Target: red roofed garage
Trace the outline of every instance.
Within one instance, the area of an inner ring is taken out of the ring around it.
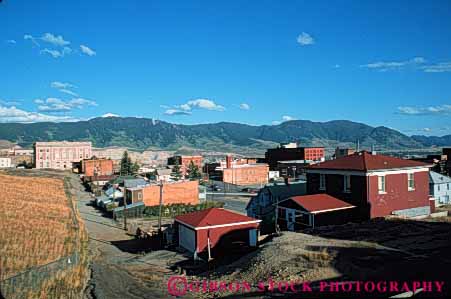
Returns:
[[[329,195],[325,194],[316,194],[314,195],[295,196],[279,202],[277,208],[277,222],[281,229],[285,229],[293,231],[311,227],[312,228],[319,226],[328,225],[343,224],[349,222],[353,219],[353,211],[354,206]]]
[[[175,226],[178,233],[178,242],[179,246],[194,254],[195,256],[204,255],[207,257],[211,257],[226,253],[234,249],[257,246],[259,223],[262,221],[220,208],[211,208],[208,209],[178,216],[175,219]]]

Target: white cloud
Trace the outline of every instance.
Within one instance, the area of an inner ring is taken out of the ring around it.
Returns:
[[[185,111],[189,111],[196,108],[201,109],[203,109],[215,111],[224,111],[225,109],[226,108],[222,106],[217,104],[213,101],[208,99],[198,99],[194,100],[190,100],[185,104],[180,105],[179,108]]]
[[[38,105],[38,110],[48,112],[66,112],[70,111],[74,109],[82,109],[86,106],[97,106],[97,103],[93,101],[81,98],[75,98],[68,101],[64,101],[60,99],[56,98],[48,98],[44,100],[40,99],[36,99],[34,102]]]
[[[75,88],[75,86],[69,83],[67,83],[56,81],[52,81],[50,85],[52,88],[61,89]]]
[[[121,117],[117,114],[109,113],[105,113],[107,114],[103,114],[101,117],[103,118],[114,117]]]
[[[96,52],[87,46],[83,45],[80,45],[81,52],[89,56],[93,56],[96,55]]]
[[[336,69],[341,67],[341,65],[337,64],[336,64],[332,67]]]
[[[188,111],[181,110],[175,109],[167,109],[164,114],[172,116],[179,115],[191,115],[192,113]]]
[[[284,121],[288,121],[295,120],[295,118],[290,116],[285,115],[285,116],[282,117],[283,122]]]
[[[4,41],[9,44],[16,44],[17,43],[16,40],[11,39],[9,40]]]
[[[278,125],[284,122],[291,121],[291,120],[295,120],[297,119],[291,116],[285,115],[283,117],[282,115],[282,120],[280,120],[272,121],[272,125]]]
[[[309,34],[305,32],[302,32],[297,38],[297,42],[303,46],[309,45],[313,45],[315,42],[314,38]]]
[[[398,113],[400,114],[416,116],[419,115],[447,115],[451,114],[451,105],[441,105],[437,106],[418,107],[408,106],[404,106],[398,107]]]
[[[239,106],[240,109],[245,110],[250,110],[250,108],[251,108],[249,104],[245,103],[241,103]]]
[[[31,41],[35,46],[40,47],[40,44],[37,42],[36,37],[35,39],[32,35],[26,34],[24,36],[24,40],[31,40]]]
[[[408,60],[402,61],[394,61],[386,62],[382,61],[361,65],[360,66],[360,67],[382,71],[394,70],[398,70],[400,69],[408,66],[413,67],[417,67],[427,62],[426,61],[423,57],[415,57],[413,58]]]
[[[45,49],[40,51],[40,53],[46,53],[50,54],[53,58],[58,58],[63,57],[63,56],[62,52],[61,52],[57,50],[53,50],[46,48]]]
[[[60,92],[68,94],[73,96],[78,97],[78,94],[70,90],[66,89],[59,89]]]
[[[45,42],[52,44],[55,46],[58,46],[63,47],[68,45],[71,43],[68,41],[64,40],[62,36],[61,35],[57,36],[52,34],[53,33],[45,33],[40,39]]]
[[[433,64],[425,66],[422,68],[424,72],[431,73],[438,73],[447,72],[451,72],[451,62],[440,62],[442,63]]]
[[[0,123],[10,123],[14,122],[21,123],[46,122],[52,122],[77,121],[78,119],[68,116],[55,116],[43,114],[35,112],[31,112],[19,109],[15,107],[6,107],[0,106]]]
[[[20,100],[12,100],[0,99],[0,105],[7,106],[17,106],[22,104]]]

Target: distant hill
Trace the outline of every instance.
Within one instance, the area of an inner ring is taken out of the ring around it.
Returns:
[[[221,151],[239,152],[252,150],[256,152],[262,152],[266,148],[274,146],[278,143],[296,141],[303,145],[319,145],[329,147],[340,145],[353,146],[358,139],[363,149],[375,145],[377,149],[389,149],[393,150],[409,148],[424,148],[424,142],[407,136],[395,130],[384,127],[372,127],[365,124],[344,120],[340,120],[325,122],[315,122],[304,120],[287,121],[279,125],[271,125],[253,126],[244,124],[225,122],[210,124],[188,125],[180,125],[152,119],[125,117],[107,117],[105,118],[96,118],[86,121],[59,123],[44,123],[22,124],[16,123],[0,124],[0,138],[25,146],[29,146],[36,141],[81,140],[92,141],[95,147],[122,146],[141,150],[153,148],[176,150],[180,147]]]
[[[446,135],[441,137],[435,136],[414,135],[410,137],[425,146],[436,146],[440,147],[445,146],[451,147],[451,135]]]

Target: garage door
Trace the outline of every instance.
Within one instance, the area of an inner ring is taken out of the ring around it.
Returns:
[[[179,225],[179,245],[184,248],[191,252],[195,252],[195,231],[188,228],[182,225]]]

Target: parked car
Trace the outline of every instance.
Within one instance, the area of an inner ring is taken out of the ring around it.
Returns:
[[[221,191],[222,190],[221,187],[215,184],[211,185],[210,188],[214,191]]]
[[[259,191],[259,190],[255,188],[251,188],[248,187],[244,188],[240,191],[249,193],[253,194],[257,194]]]

